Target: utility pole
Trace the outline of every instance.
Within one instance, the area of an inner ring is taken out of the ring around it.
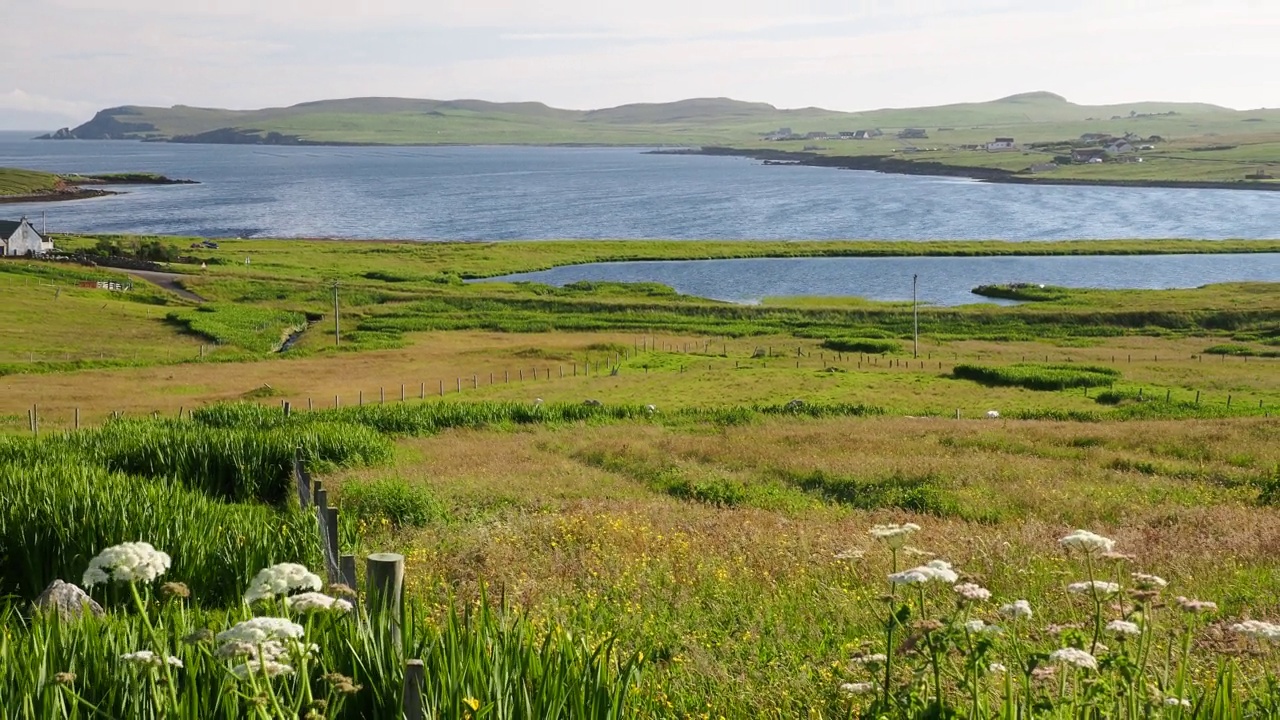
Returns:
[[[340,284],[336,279],[331,283],[332,296],[333,294],[335,347],[340,346],[340,331],[339,302],[338,289]]]
[[[913,358],[918,358],[918,296],[917,292],[918,282],[918,274],[913,274]]]

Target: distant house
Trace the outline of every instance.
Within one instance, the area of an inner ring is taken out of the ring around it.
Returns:
[[[855,139],[856,131],[839,131],[839,137],[846,140]]]
[[[1102,162],[1107,155],[1106,151],[1102,148],[1077,148],[1072,151],[1071,159],[1073,163],[1079,163]]]
[[[994,141],[986,144],[986,151],[1000,151],[1016,149],[1014,138],[1008,137],[997,137]]]
[[[1080,137],[1080,141],[1088,144],[1103,143],[1112,140],[1113,136],[1108,133],[1085,133]]]
[[[807,133],[804,137],[806,139],[824,139],[828,137],[828,133],[824,131],[812,131]]]
[[[53,251],[53,243],[45,238],[24,217],[17,221],[0,221],[0,255],[7,256],[20,256],[39,255]]]
[[[783,127],[764,135],[766,140],[775,141],[796,139],[799,137],[788,127]]]
[[[926,130],[922,128],[906,128],[898,133],[897,137],[901,139],[927,139],[928,137]]]
[[[1127,140],[1119,139],[1108,143],[1104,147],[1104,151],[1110,155],[1115,155],[1126,154],[1136,152],[1136,148]]]

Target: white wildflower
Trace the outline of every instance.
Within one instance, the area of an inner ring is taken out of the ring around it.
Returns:
[[[1059,540],[1060,544],[1068,550],[1078,550],[1087,554],[1098,554],[1112,551],[1115,541],[1083,529],[1078,529]]]
[[[872,665],[883,664],[887,662],[887,657],[885,654],[877,653],[852,658],[852,662],[864,665]]]
[[[261,659],[272,660],[280,658],[286,654],[285,646],[279,641],[275,640],[268,640],[258,644],[241,641],[232,641],[224,643],[217,649],[216,653],[219,657],[228,658],[235,658],[244,657],[256,660]]]
[[[886,524],[873,526],[869,532],[873,537],[884,541],[891,549],[898,550],[904,546],[908,537],[921,529],[917,524],[910,523],[902,524]]]
[[[1155,575],[1134,572],[1131,576],[1138,587],[1144,589],[1160,589],[1168,586],[1168,582],[1164,579]]]
[[[1238,633],[1246,635],[1257,640],[1264,640],[1272,642],[1280,642],[1280,625],[1258,620],[1246,620],[1231,626],[1232,630]]]
[[[965,583],[954,586],[953,590],[959,595],[966,600],[973,601],[983,601],[991,599],[991,592],[984,588],[973,583]]]
[[[259,571],[244,594],[244,603],[251,604],[260,600],[286,595],[295,590],[318,591],[322,585],[320,578],[311,572],[304,566],[294,563],[280,563]]]
[[[154,548],[151,544],[144,542],[127,542],[104,549],[90,561],[89,565],[82,578],[82,584],[87,587],[111,581],[120,582],[139,582],[148,583],[153,581],[169,569],[171,562],[169,555]]]
[[[988,669],[990,673],[999,674],[1006,673],[1008,670],[1004,664],[996,662],[990,664]]]
[[[873,684],[868,682],[861,682],[857,683],[845,683],[840,686],[841,692],[851,695],[864,694],[873,692],[875,688]]]
[[[1096,581],[1085,581],[1073,583],[1067,586],[1067,591],[1076,594],[1090,594],[1095,592],[1101,595],[1110,595],[1118,593],[1121,590],[1118,584],[1105,581]]]
[[[948,583],[953,583],[958,579],[958,575],[952,568],[951,564],[942,560],[934,560],[924,565],[889,575],[888,580],[894,584],[905,585],[922,584],[932,581],[938,581]]]
[[[293,674],[292,666],[271,660],[251,660],[235,667],[230,670],[237,678],[246,679],[251,675],[264,675],[270,678]]]
[[[984,621],[980,619],[973,619],[964,623],[964,627],[966,631],[974,634],[981,633],[987,630],[988,627]]]
[[[840,560],[853,560],[860,559],[864,556],[865,551],[858,549],[848,549],[834,555],[834,558]]]
[[[1216,612],[1218,608],[1217,604],[1212,601],[1204,601],[1192,599],[1182,596],[1178,596],[1176,601],[1181,609],[1185,612],[1196,614],[1210,612]]]
[[[294,611],[300,613],[325,612],[346,613],[352,610],[353,606],[349,601],[332,597],[319,592],[309,592],[286,598],[286,604]]]
[[[932,570],[934,575],[933,579],[948,583],[955,583],[958,578],[958,574],[952,569],[952,565],[949,562],[941,560],[932,560],[924,566]]]
[[[279,641],[296,640],[301,639],[305,631],[303,627],[285,618],[265,617],[257,617],[239,623],[226,631],[217,634],[216,640],[221,643],[239,642],[254,645],[259,645],[274,640]]]
[[[126,663],[140,667],[160,668],[166,663],[171,666],[181,668],[183,667],[183,662],[178,658],[174,656],[163,657],[156,654],[149,650],[141,650],[120,655],[120,660]]]
[[[1136,636],[1141,635],[1142,630],[1138,624],[1129,621],[1119,620],[1113,620],[1106,625],[1106,630],[1114,633],[1120,636]]]
[[[1016,620],[1023,619],[1030,619],[1033,615],[1031,607],[1027,600],[1022,599],[1009,604],[1002,605],[999,609],[999,613],[1004,617]]]
[[[1191,700],[1183,698],[1169,697],[1164,699],[1164,706],[1173,707],[1192,708],[1192,704]]]
[[[1089,653],[1081,649],[1069,648],[1062,648],[1051,653],[1049,658],[1051,662],[1067,664],[1082,668],[1097,670],[1097,661],[1095,657]]]
[[[997,419],[1000,417],[1000,413],[996,410],[993,409],[986,412],[986,416],[990,419]]]

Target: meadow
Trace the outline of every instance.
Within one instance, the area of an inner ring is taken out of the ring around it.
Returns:
[[[1278,710],[1271,625],[1280,615],[1275,553],[1280,544],[1280,358],[1280,290],[1263,282],[1166,291],[1053,290],[1022,305],[922,308],[919,345],[914,345],[909,305],[800,297],[747,308],[686,297],[656,285],[584,284],[568,288],[460,282],[533,266],[666,251],[679,243],[400,244],[267,241],[255,246],[253,268],[214,262],[182,282],[209,300],[199,306],[135,281],[134,295],[78,288],[78,279],[110,270],[0,263],[0,291],[37,298],[45,323],[23,322],[25,350],[48,359],[11,359],[0,381],[0,492],[10,500],[0,512],[0,717],[386,717],[398,714],[408,659],[423,659],[428,718],[1272,717]],[[406,619],[398,636],[359,597],[350,610],[309,615],[281,596],[260,606],[242,600],[259,570],[289,561],[322,571],[315,515],[299,509],[292,483],[295,451],[331,494],[342,554],[394,552],[405,556]],[[163,575],[91,589],[107,615],[70,623],[27,611],[29,601],[55,577],[77,583],[97,553],[118,543],[144,540],[172,557]],[[219,655],[217,635],[258,614],[289,618],[315,650],[290,650],[290,676]],[[61,322],[79,322],[80,344],[116,348],[120,365],[65,366],[77,346]],[[331,280],[342,299],[341,343],[334,347]],[[961,243],[954,252],[1012,252],[1003,244]],[[310,322],[295,346],[279,352],[282,334]],[[158,653],[160,664],[120,658],[143,648]],[[1103,251],[1127,252],[1146,243],[1098,243]],[[709,242],[682,252],[732,252]]]

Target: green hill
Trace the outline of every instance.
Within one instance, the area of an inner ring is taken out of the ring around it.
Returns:
[[[705,98],[581,111],[558,109],[537,102],[499,103],[477,100],[443,100],[370,97],[315,101],[288,107],[241,111],[183,106],[161,107],[125,106],[102,110],[91,120],[58,136],[99,139],[141,139],[195,142],[381,144],[511,143],[516,144],[734,144],[754,141],[771,130],[786,126],[800,133],[819,131],[834,133],[867,128],[897,129],[911,127],[975,132],[978,138],[1016,128],[1029,140],[1059,138],[1092,130],[1145,132],[1180,135],[1267,130],[1277,122],[1274,112],[1251,128],[1241,124],[1248,114],[1207,104],[1147,102],[1104,106],[1077,105],[1051,93],[1037,91],[986,102],[844,113],[820,108],[780,109],[766,103],[745,102],[724,98]]]

